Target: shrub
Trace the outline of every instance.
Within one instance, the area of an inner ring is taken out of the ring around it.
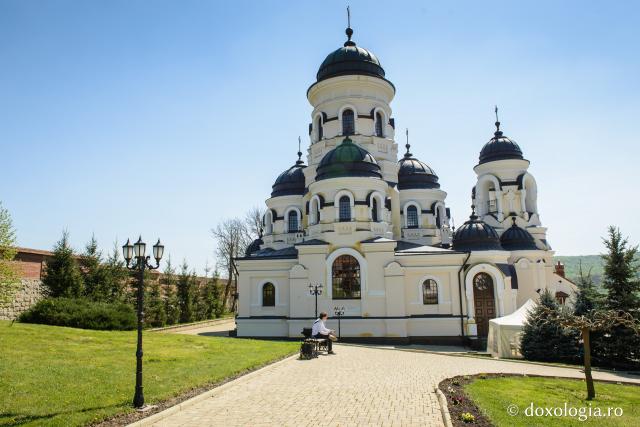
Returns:
[[[49,298],[40,301],[19,317],[20,322],[42,324],[99,330],[133,330],[136,326],[136,316],[132,307],[122,303],[115,303],[97,302],[84,299],[62,298]]]

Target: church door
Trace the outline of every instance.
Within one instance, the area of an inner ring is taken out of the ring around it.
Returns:
[[[494,286],[492,277],[486,273],[478,273],[473,280],[474,303],[475,309],[475,319],[477,326],[478,337],[483,338],[487,337],[489,330],[489,320],[495,318],[495,309]]]

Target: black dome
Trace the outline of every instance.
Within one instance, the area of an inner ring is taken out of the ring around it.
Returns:
[[[440,188],[440,184],[438,182],[438,177],[433,169],[426,164],[413,157],[407,146],[407,152],[402,159],[398,161],[399,165],[398,178],[398,186],[399,190],[410,189],[435,189]]]
[[[482,149],[479,156],[479,164],[485,163],[498,160],[513,159],[523,159],[523,155],[522,151],[516,142],[503,135],[503,132],[499,130],[500,124],[497,120],[496,125],[497,129],[494,135],[494,137],[485,144]]]
[[[294,165],[279,175],[272,187],[271,197],[275,197],[289,195],[303,195],[305,191],[305,177],[303,171],[306,167],[300,159]],[[302,155],[299,151],[299,157]]]
[[[511,227],[504,231],[500,239],[502,247],[506,250],[512,251],[519,250],[534,250],[538,249],[536,245],[534,237],[526,230],[516,225],[514,217],[513,219],[513,224]]]
[[[317,81],[324,80],[333,77],[345,75],[366,75],[385,79],[385,73],[377,57],[371,52],[366,49],[357,46],[351,39],[353,32],[352,28],[347,28],[346,32],[348,39],[343,46],[328,55],[321,65],[317,73]]]
[[[248,245],[245,251],[245,256],[247,257],[251,256],[251,254],[259,250],[261,245],[265,243],[263,241],[261,238],[257,238],[259,239],[255,239],[249,246]]]
[[[372,155],[366,150],[353,143],[351,139],[346,137],[343,142],[324,156],[317,167],[316,181],[332,178],[341,177],[363,177],[382,178],[381,169]]]
[[[477,218],[474,212],[466,222],[454,233],[452,245],[454,250],[463,251],[503,250],[500,244],[500,239],[495,229]]]

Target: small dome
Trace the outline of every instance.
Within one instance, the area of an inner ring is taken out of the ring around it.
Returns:
[[[295,165],[294,165],[279,175],[272,187],[271,197],[274,197],[290,195],[303,195],[305,192],[305,178],[303,170],[307,167],[305,166],[300,158],[302,153],[298,151],[299,158]]]
[[[500,241],[503,248],[510,251],[521,250],[534,250],[538,249],[536,245],[534,237],[526,230],[516,225],[514,216],[512,226],[503,232]]]
[[[317,82],[333,77],[345,75],[365,75],[382,78],[385,78],[385,72],[376,56],[371,52],[366,49],[357,46],[351,39],[353,32],[352,28],[347,28],[346,32],[348,39],[342,47],[329,54],[321,65],[317,73]]]
[[[343,142],[324,156],[317,167],[316,181],[332,178],[341,177],[363,177],[382,178],[381,169],[374,157],[366,150],[353,143],[351,139],[346,137]]]
[[[495,122],[497,129],[493,137],[485,144],[482,149],[479,156],[479,164],[485,163],[498,160],[513,159],[523,159],[523,155],[522,151],[516,142],[505,136],[504,136],[502,131],[500,131],[500,123],[499,121]]]
[[[413,156],[409,151],[409,145],[407,142],[407,152],[402,159],[398,161],[399,166],[398,177],[398,186],[399,190],[410,189],[435,189],[440,188],[440,184],[438,182],[438,177],[433,169],[423,162],[413,157]]]
[[[248,245],[245,251],[245,256],[248,257],[255,252],[256,252],[261,249],[260,248],[262,244],[264,244],[263,240],[261,238],[257,238],[259,239],[255,239],[249,246]]]
[[[500,244],[500,239],[495,229],[482,221],[473,212],[469,220],[456,230],[453,237],[453,249],[459,251],[473,251],[496,250],[503,250]]]

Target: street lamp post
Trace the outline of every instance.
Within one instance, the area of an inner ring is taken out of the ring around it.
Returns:
[[[149,261],[151,256],[145,256],[146,245],[139,236],[138,240],[133,246],[129,240],[122,247],[127,269],[138,272],[137,307],[137,338],[136,361],[136,381],[135,392],[133,402],[134,407],[140,409],[144,407],[143,381],[142,375],[143,371],[142,364],[143,351],[142,342],[142,334],[144,315],[143,309],[144,295],[144,274],[145,270],[153,270],[158,268],[164,251],[164,246],[161,244],[159,239],[153,247],[153,255],[157,264],[154,267]]]
[[[341,339],[341,318],[345,313],[345,307],[343,306],[339,307],[337,306],[335,307],[334,308],[334,314],[338,319],[338,338]]]
[[[318,296],[323,294],[322,293],[323,285],[321,284],[309,284],[309,289],[310,295],[315,296],[315,316],[317,319],[318,313]]]

